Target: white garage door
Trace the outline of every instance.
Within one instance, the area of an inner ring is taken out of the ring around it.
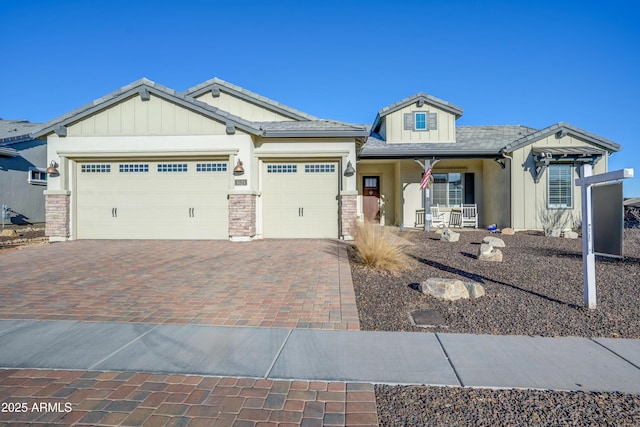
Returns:
[[[338,238],[338,162],[264,162],[262,171],[263,185],[263,233],[265,238]]]
[[[77,164],[76,196],[77,234],[78,239],[228,239],[228,161],[212,161],[106,162],[89,162]]]

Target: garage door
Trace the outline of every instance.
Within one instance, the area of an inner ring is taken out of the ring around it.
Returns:
[[[137,161],[133,162],[85,162],[77,164],[76,196],[77,237],[81,239],[228,239],[228,161],[169,161],[151,162]]]
[[[263,185],[263,233],[265,238],[338,238],[338,162],[264,162],[262,171]]]

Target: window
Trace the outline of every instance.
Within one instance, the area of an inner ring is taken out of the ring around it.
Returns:
[[[119,167],[119,172],[124,173],[144,173],[149,171],[149,165],[147,164],[120,164]]]
[[[572,166],[568,164],[551,164],[548,168],[548,180],[547,191],[548,209],[555,209],[572,208]]]
[[[306,164],[305,167],[305,173],[331,173],[335,172],[335,164]]]
[[[271,165],[267,165],[267,173],[297,173],[297,165],[293,164],[269,164]]]
[[[434,182],[431,187],[432,194],[431,199],[432,204],[437,204],[443,207],[460,207],[465,203],[474,203],[473,196],[473,173],[433,173]]]
[[[415,130],[427,130],[427,113],[425,112],[419,112],[415,113]]]
[[[227,164],[225,163],[197,163],[196,166],[196,172],[223,172],[227,171]]]
[[[30,167],[28,173],[28,183],[34,185],[47,185],[47,178],[46,169],[44,168]]]
[[[187,172],[188,170],[187,164],[158,164],[157,167],[157,171],[160,172]]]
[[[111,169],[110,168],[111,164],[82,164],[81,167],[81,173],[109,173]]]

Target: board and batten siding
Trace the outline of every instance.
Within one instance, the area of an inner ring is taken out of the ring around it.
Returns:
[[[414,102],[408,106],[387,115],[385,119],[384,137],[386,137],[387,143],[402,142],[455,142],[455,115],[431,105],[425,104],[421,107],[417,107]],[[437,113],[437,129],[425,131],[407,130],[404,129],[404,113],[422,112]]]
[[[222,110],[250,121],[293,121],[293,119],[261,106],[231,95],[221,91],[219,96],[213,97],[210,91],[209,91],[195,98],[199,101],[206,103]]]
[[[102,110],[73,124],[68,126],[68,136],[101,136],[124,135],[196,135],[200,134],[221,135],[226,135],[226,128],[225,124],[212,119],[173,103],[167,101],[152,94],[148,101],[141,100],[140,96],[136,95]],[[243,132],[236,129],[237,134]]]
[[[538,147],[564,147],[593,146],[593,145],[572,135],[568,135],[558,140],[553,134],[543,139],[510,153],[513,157],[512,184],[512,214],[513,222],[512,227],[517,230],[542,230],[541,212],[546,210],[547,187],[548,177],[548,169],[543,173],[537,185],[534,181],[536,167],[531,148]],[[579,187],[573,186],[573,207],[569,209],[566,227],[571,227],[571,217],[579,218],[581,214],[581,196]],[[606,154],[594,165],[593,174],[605,173],[608,169],[608,157]],[[579,178],[580,164],[572,165],[573,174],[572,181]]]

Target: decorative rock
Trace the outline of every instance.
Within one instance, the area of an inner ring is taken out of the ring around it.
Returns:
[[[489,244],[483,243],[480,247],[478,255],[478,260],[485,261],[502,262],[503,257],[502,252],[498,249],[493,248],[493,246]]]
[[[504,248],[505,244],[503,240],[499,238],[491,236],[487,236],[483,238],[482,243],[492,245],[493,247]]]
[[[577,239],[578,237],[578,233],[573,231],[565,231],[564,234],[564,238],[571,239]]]
[[[516,231],[511,228],[504,228],[501,230],[501,234],[510,235],[514,235]]]
[[[469,298],[469,293],[465,285],[462,281],[456,279],[436,278],[430,278],[425,281],[420,283],[420,291],[424,294],[433,296],[442,299],[452,301],[464,298]]]
[[[474,282],[464,282],[464,284],[471,298],[478,298],[485,295],[485,292],[484,288],[481,284]]]
[[[455,242],[459,241],[460,233],[455,232],[450,230],[451,229],[446,229],[442,232],[440,240],[443,241],[451,242]]]
[[[19,236],[18,232],[16,230],[12,229],[4,229],[0,234],[0,236],[5,237],[15,237]]]

